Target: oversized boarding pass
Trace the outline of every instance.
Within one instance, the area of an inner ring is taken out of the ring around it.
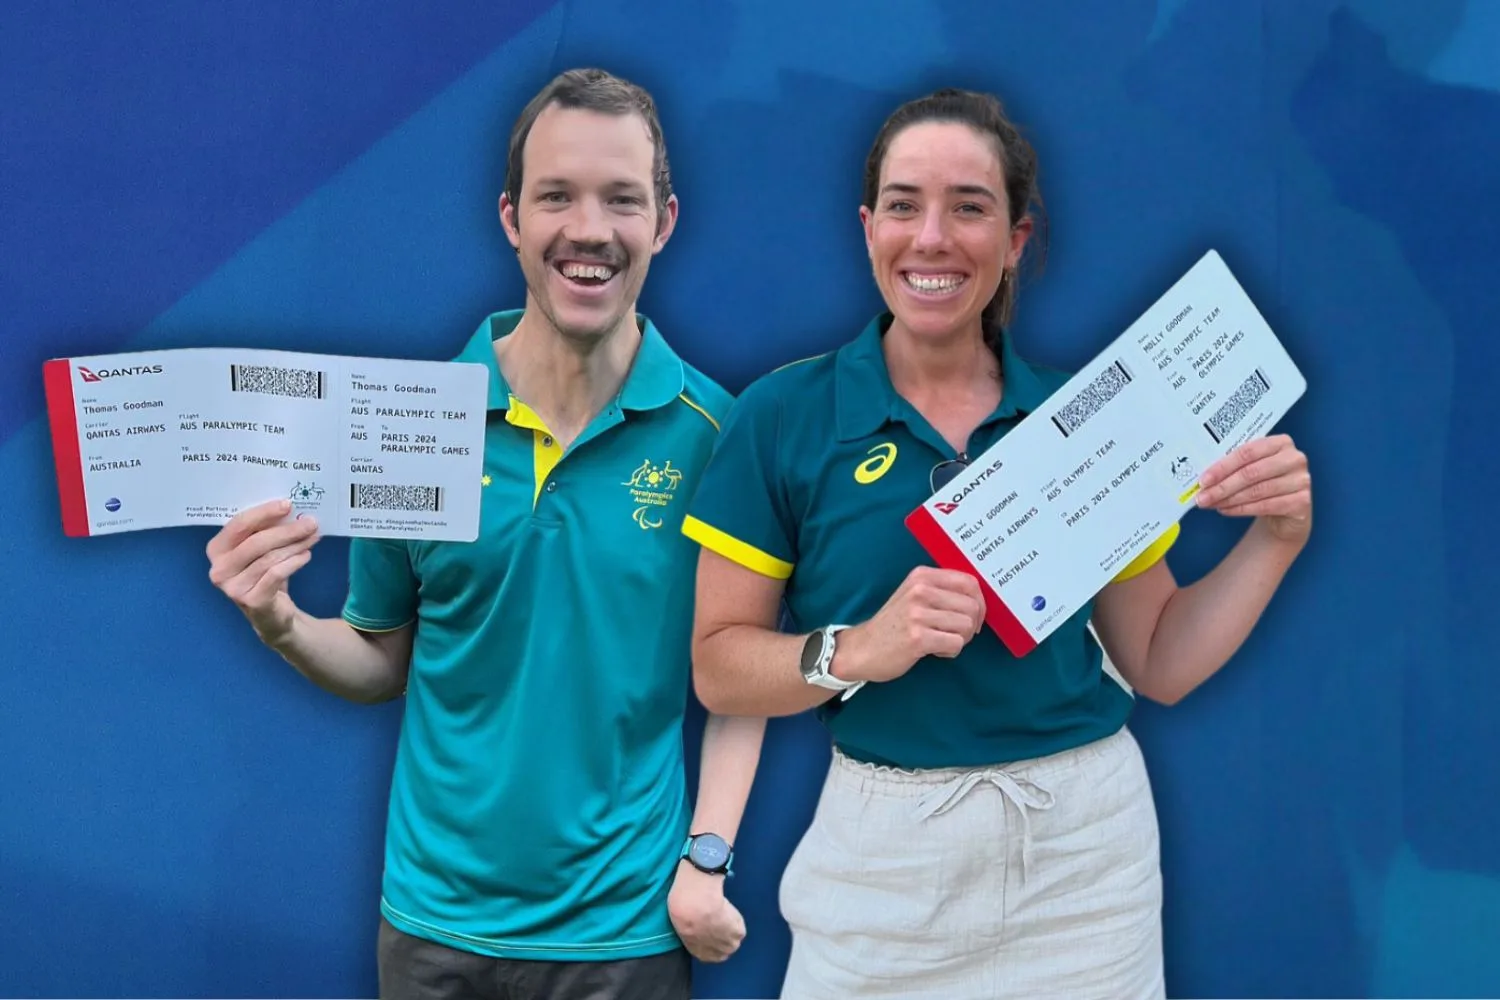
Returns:
[[[259,350],[192,348],[49,360],[43,369],[64,533],[74,537],[156,528],[223,523],[244,508],[269,500],[289,499],[292,513],[315,515],[322,533],[331,535],[465,541],[477,538],[488,384],[486,367],[469,363],[380,359]]]
[[[1307,389],[1305,379],[1218,254],[1211,250],[1102,353],[907,518],[907,527],[940,566],[967,571],[979,579],[987,603],[987,622],[1016,657],[1024,656],[1089,601],[1193,507],[1201,471],[1243,443],[1265,435]]]

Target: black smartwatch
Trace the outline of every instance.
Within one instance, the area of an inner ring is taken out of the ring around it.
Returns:
[[[721,874],[727,877],[732,877],[733,873],[731,869],[733,854],[732,847],[723,838],[716,834],[707,832],[689,835],[680,853],[680,860],[686,860],[699,870],[708,874]]]

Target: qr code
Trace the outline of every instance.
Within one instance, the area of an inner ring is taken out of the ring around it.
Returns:
[[[1065,438],[1080,429],[1087,420],[1124,389],[1132,380],[1132,376],[1121,360],[1117,360],[1102,371],[1052,417],[1052,421]]]
[[[1268,379],[1260,369],[1256,369],[1203,425],[1216,443],[1222,442],[1251,408],[1263,398],[1270,388]]]
[[[445,492],[443,487],[357,483],[350,486],[350,509],[440,512],[444,509]]]
[[[258,393],[310,399],[325,399],[327,392],[327,378],[325,372],[260,365],[246,365],[232,364],[230,374],[231,390],[237,392]]]

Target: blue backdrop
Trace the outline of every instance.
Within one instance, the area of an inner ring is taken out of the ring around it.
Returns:
[[[263,649],[206,579],[205,532],[182,530],[69,541],[62,538],[40,386],[46,356],[223,344],[446,359],[488,310],[520,303],[522,284],[495,218],[507,130],[522,102],[561,67],[599,63],[645,83],[660,99],[684,214],[648,283],[643,305],[688,359],[735,391],[770,366],[842,343],[877,305],[855,215],[863,157],[880,119],[899,101],[942,83],[995,89],[1029,127],[1040,152],[1053,232],[1048,272],[1023,295],[1017,337],[1040,362],[1081,365],[1211,246],[1221,251],[1309,377],[1310,391],[1284,424],[1313,459],[1318,513],[1314,540],[1249,644],[1224,672],[1178,708],[1136,713],[1162,816],[1169,989],[1190,996],[1479,995],[1500,993],[1500,793],[1493,712],[1500,686],[1483,617],[1499,592],[1500,532],[1489,498],[1500,485],[1497,207],[1500,200],[1500,4],[1485,0],[1174,0],[1027,3],[1020,0],[587,0],[111,3],[8,3],[0,14],[0,297],[6,322],[0,383],[0,547],[7,626],[0,633],[0,992],[9,995],[370,996],[385,801],[400,704],[358,709],[317,691]],[[829,751],[818,727],[802,718],[775,722],[742,834],[733,892],[750,930],[739,956],[698,973],[702,997],[774,996],[789,943],[776,911],[776,880],[809,816]],[[330,538],[293,588],[305,608],[332,614],[343,596],[345,548]],[[1225,552],[1240,526],[1192,513],[1172,564],[1192,579]]]

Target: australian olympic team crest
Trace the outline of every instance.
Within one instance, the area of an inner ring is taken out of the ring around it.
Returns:
[[[635,508],[631,516],[642,530],[660,528],[664,522],[661,514],[675,495],[682,478],[682,472],[672,466],[670,460],[659,466],[645,459],[622,484],[628,487]]]

